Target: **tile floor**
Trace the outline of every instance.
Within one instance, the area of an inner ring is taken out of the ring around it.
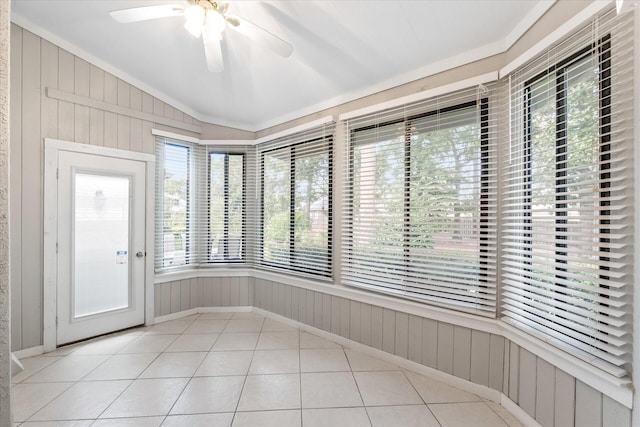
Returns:
[[[14,425],[29,426],[267,426],[394,426],[520,426],[517,420],[501,406],[478,397],[284,324],[252,313],[207,313],[131,330],[59,349],[51,353],[22,360],[25,370],[13,378],[12,401]]]

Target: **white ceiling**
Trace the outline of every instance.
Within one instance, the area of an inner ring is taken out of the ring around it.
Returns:
[[[185,4],[178,1],[129,0],[12,0],[12,21],[107,70],[202,121],[255,131],[478,59],[505,51],[553,4],[553,0],[335,1],[232,1],[228,13],[246,18],[286,40],[295,47],[291,57],[283,58],[229,29],[223,33],[224,73],[210,73],[207,68],[201,40],[192,38],[183,27],[184,17],[173,17],[129,24],[119,24],[110,17],[109,11],[147,5],[172,3]]]

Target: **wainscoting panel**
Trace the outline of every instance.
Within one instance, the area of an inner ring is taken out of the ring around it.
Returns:
[[[200,307],[235,307],[252,306],[254,298],[253,284],[253,277],[204,277],[187,279],[155,284],[155,301],[156,317],[163,316]]]

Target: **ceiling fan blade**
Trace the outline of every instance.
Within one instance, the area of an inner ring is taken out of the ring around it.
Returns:
[[[129,23],[174,16],[181,16],[184,12],[184,7],[179,5],[171,4],[167,4],[165,5],[147,6],[111,11],[110,14],[115,20],[121,23]]]
[[[246,19],[227,15],[225,18],[232,28],[244,35],[250,39],[267,47],[282,57],[286,57],[290,56],[293,50],[292,45],[270,32]]]
[[[224,70],[224,66],[221,45],[221,37],[217,34],[211,34],[206,31],[202,33],[204,47],[208,70],[211,72],[221,72]]]

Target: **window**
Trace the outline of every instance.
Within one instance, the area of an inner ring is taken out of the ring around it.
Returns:
[[[349,169],[347,179],[343,250],[343,280],[345,284],[467,311],[495,315],[495,244],[489,249],[489,240],[495,242],[495,205],[488,197],[495,184],[495,176],[494,151],[489,140],[489,106],[487,97],[458,104],[453,96],[448,107],[436,108],[440,100],[409,108],[419,111],[406,115],[406,108],[350,121],[347,125],[349,140]]]
[[[185,266],[193,261],[191,257],[192,253],[190,242],[190,223],[192,215],[192,202],[191,198],[193,181],[192,176],[192,147],[175,142],[163,142],[156,143],[156,151],[158,155],[156,186],[156,243],[155,266],[156,271],[174,267]]]
[[[156,181],[156,243],[155,270],[159,272],[177,268],[195,268],[208,265],[246,262],[246,156],[245,152],[233,153],[221,147],[215,151],[205,146],[157,136],[156,147],[157,170]]]
[[[630,125],[630,105],[625,90],[614,82],[624,82],[631,63],[625,56],[634,57],[623,45],[614,51],[613,35],[620,31],[606,32],[593,39],[591,27],[545,55],[544,59],[512,80],[512,102],[519,102],[522,107],[511,114],[515,125],[505,189],[503,226],[505,230],[504,261],[503,315],[505,320],[575,354],[617,376],[625,376],[630,344],[630,316],[628,307],[630,246],[626,229],[631,226],[630,206],[624,190],[629,183],[631,171],[628,161],[631,140],[625,128]]]
[[[244,154],[235,154],[213,152],[209,154],[209,178],[208,182],[209,194],[209,255],[209,262],[234,262],[243,261],[245,257],[245,191]]]
[[[327,129],[322,128],[318,131],[294,136],[259,147],[259,163],[261,179],[261,207],[260,264],[264,267],[269,267],[327,277],[331,277],[331,209],[332,137],[327,135]]]

